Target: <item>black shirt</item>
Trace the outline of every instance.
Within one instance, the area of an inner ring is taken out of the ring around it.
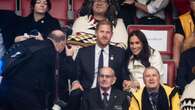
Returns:
[[[181,23],[180,19],[176,19],[174,23],[174,24],[176,28],[175,33],[177,33],[182,34],[185,38],[185,34]],[[191,11],[190,15],[191,14],[193,21],[194,24],[195,22],[195,18],[192,13]]]
[[[23,35],[25,34],[23,33],[25,33],[29,34],[31,30],[37,29],[35,30],[37,30],[41,33],[45,40],[46,37],[47,39],[48,34],[53,30],[61,28],[60,27],[58,20],[54,18],[50,15],[47,12],[45,16],[45,17],[36,22],[34,19],[33,14],[31,14],[28,16],[23,18],[18,25],[18,27],[16,29],[16,36]]]

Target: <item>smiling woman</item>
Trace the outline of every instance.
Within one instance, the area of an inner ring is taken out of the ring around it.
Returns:
[[[146,67],[152,66],[156,68],[159,72],[162,78],[163,74],[163,66],[162,59],[159,52],[151,47],[149,45],[145,35],[144,34],[144,33],[139,30],[134,30],[136,31],[132,31],[129,35],[128,44],[128,48],[126,51],[126,69],[129,73],[129,77],[134,81],[135,81],[135,83],[139,83],[140,84],[136,84],[139,88],[140,86],[142,87],[144,86],[143,77],[143,73]],[[133,81],[132,86],[134,85],[134,82]]]

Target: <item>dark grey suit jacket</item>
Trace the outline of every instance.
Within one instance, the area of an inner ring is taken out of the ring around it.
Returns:
[[[77,80],[79,80],[81,84],[84,88],[85,89],[89,89],[92,85],[94,79],[95,71],[95,46],[89,46],[91,47],[81,48],[79,51],[77,55],[76,61],[77,67],[77,76],[76,74]],[[127,80],[129,79],[128,75],[129,74],[124,71],[123,72],[124,64],[124,57],[125,53],[124,49],[118,47],[112,46],[110,44],[109,49],[109,67],[113,68],[116,74],[117,80],[114,86],[120,89],[122,88],[122,81],[126,79]]]
[[[83,95],[81,102],[81,106],[80,110],[128,110],[129,104],[128,98],[126,94],[121,91],[116,89],[112,89],[111,92],[109,100],[109,104],[107,108],[105,108],[102,100],[99,88],[96,88],[92,89],[88,91],[86,91]]]

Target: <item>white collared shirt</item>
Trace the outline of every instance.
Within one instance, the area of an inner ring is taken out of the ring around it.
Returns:
[[[94,73],[95,77],[94,75],[94,80],[92,85],[91,88],[95,88],[97,84],[97,79],[98,69],[99,59],[101,52],[102,48],[100,48],[96,43],[95,48],[95,63],[94,61],[95,65],[95,75]],[[103,47],[104,52],[103,50],[103,58],[104,62],[103,63],[103,67],[108,67],[109,65],[109,45],[107,45],[104,49]]]
[[[108,93],[107,100],[111,99],[110,98],[111,92],[111,87],[107,92],[106,90],[107,95]],[[103,93],[105,93],[105,90],[104,92],[100,87],[101,98],[103,101],[103,97],[104,99]]]

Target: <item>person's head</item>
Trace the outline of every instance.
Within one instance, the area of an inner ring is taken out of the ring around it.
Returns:
[[[147,39],[145,35],[142,31],[138,30],[134,30],[136,31],[132,31],[129,35],[128,42],[128,47],[127,51],[128,53],[126,54],[130,53],[136,57],[137,59],[141,60],[141,63],[145,66],[147,67],[150,66],[149,60],[150,54],[151,56],[150,47],[148,43]]]
[[[101,47],[102,48],[106,47],[110,42],[111,38],[112,38],[113,30],[112,23],[108,21],[102,21],[98,23],[96,27],[95,34],[96,32],[96,36],[97,40],[96,38],[97,45]]]
[[[152,67],[147,67],[144,72],[143,74],[143,78],[144,82],[146,88],[151,91],[155,91],[159,89],[160,83],[160,76],[159,72],[156,68],[151,66]]]
[[[58,30],[54,30],[48,35],[48,39],[52,40],[52,41],[54,44],[55,48],[57,52],[62,52],[64,50],[66,43],[66,36],[63,31],[64,30],[56,29]]]
[[[105,16],[106,16],[106,13],[108,9],[109,5],[107,0],[93,0],[92,10],[93,14],[99,14]]]
[[[47,12],[51,9],[51,4],[50,0],[31,0],[31,8],[33,13],[45,14]]]
[[[189,0],[191,10],[192,10],[194,14],[195,12],[195,0]]]
[[[101,15],[108,19],[108,20],[114,24],[114,26],[116,26],[118,14],[118,11],[120,7],[119,3],[115,0],[86,0],[81,8],[80,15]]]
[[[98,75],[98,82],[99,86],[102,90],[106,90],[110,89],[115,82],[116,82],[116,78],[115,73],[113,69],[109,67],[102,67],[104,68],[100,68]]]

